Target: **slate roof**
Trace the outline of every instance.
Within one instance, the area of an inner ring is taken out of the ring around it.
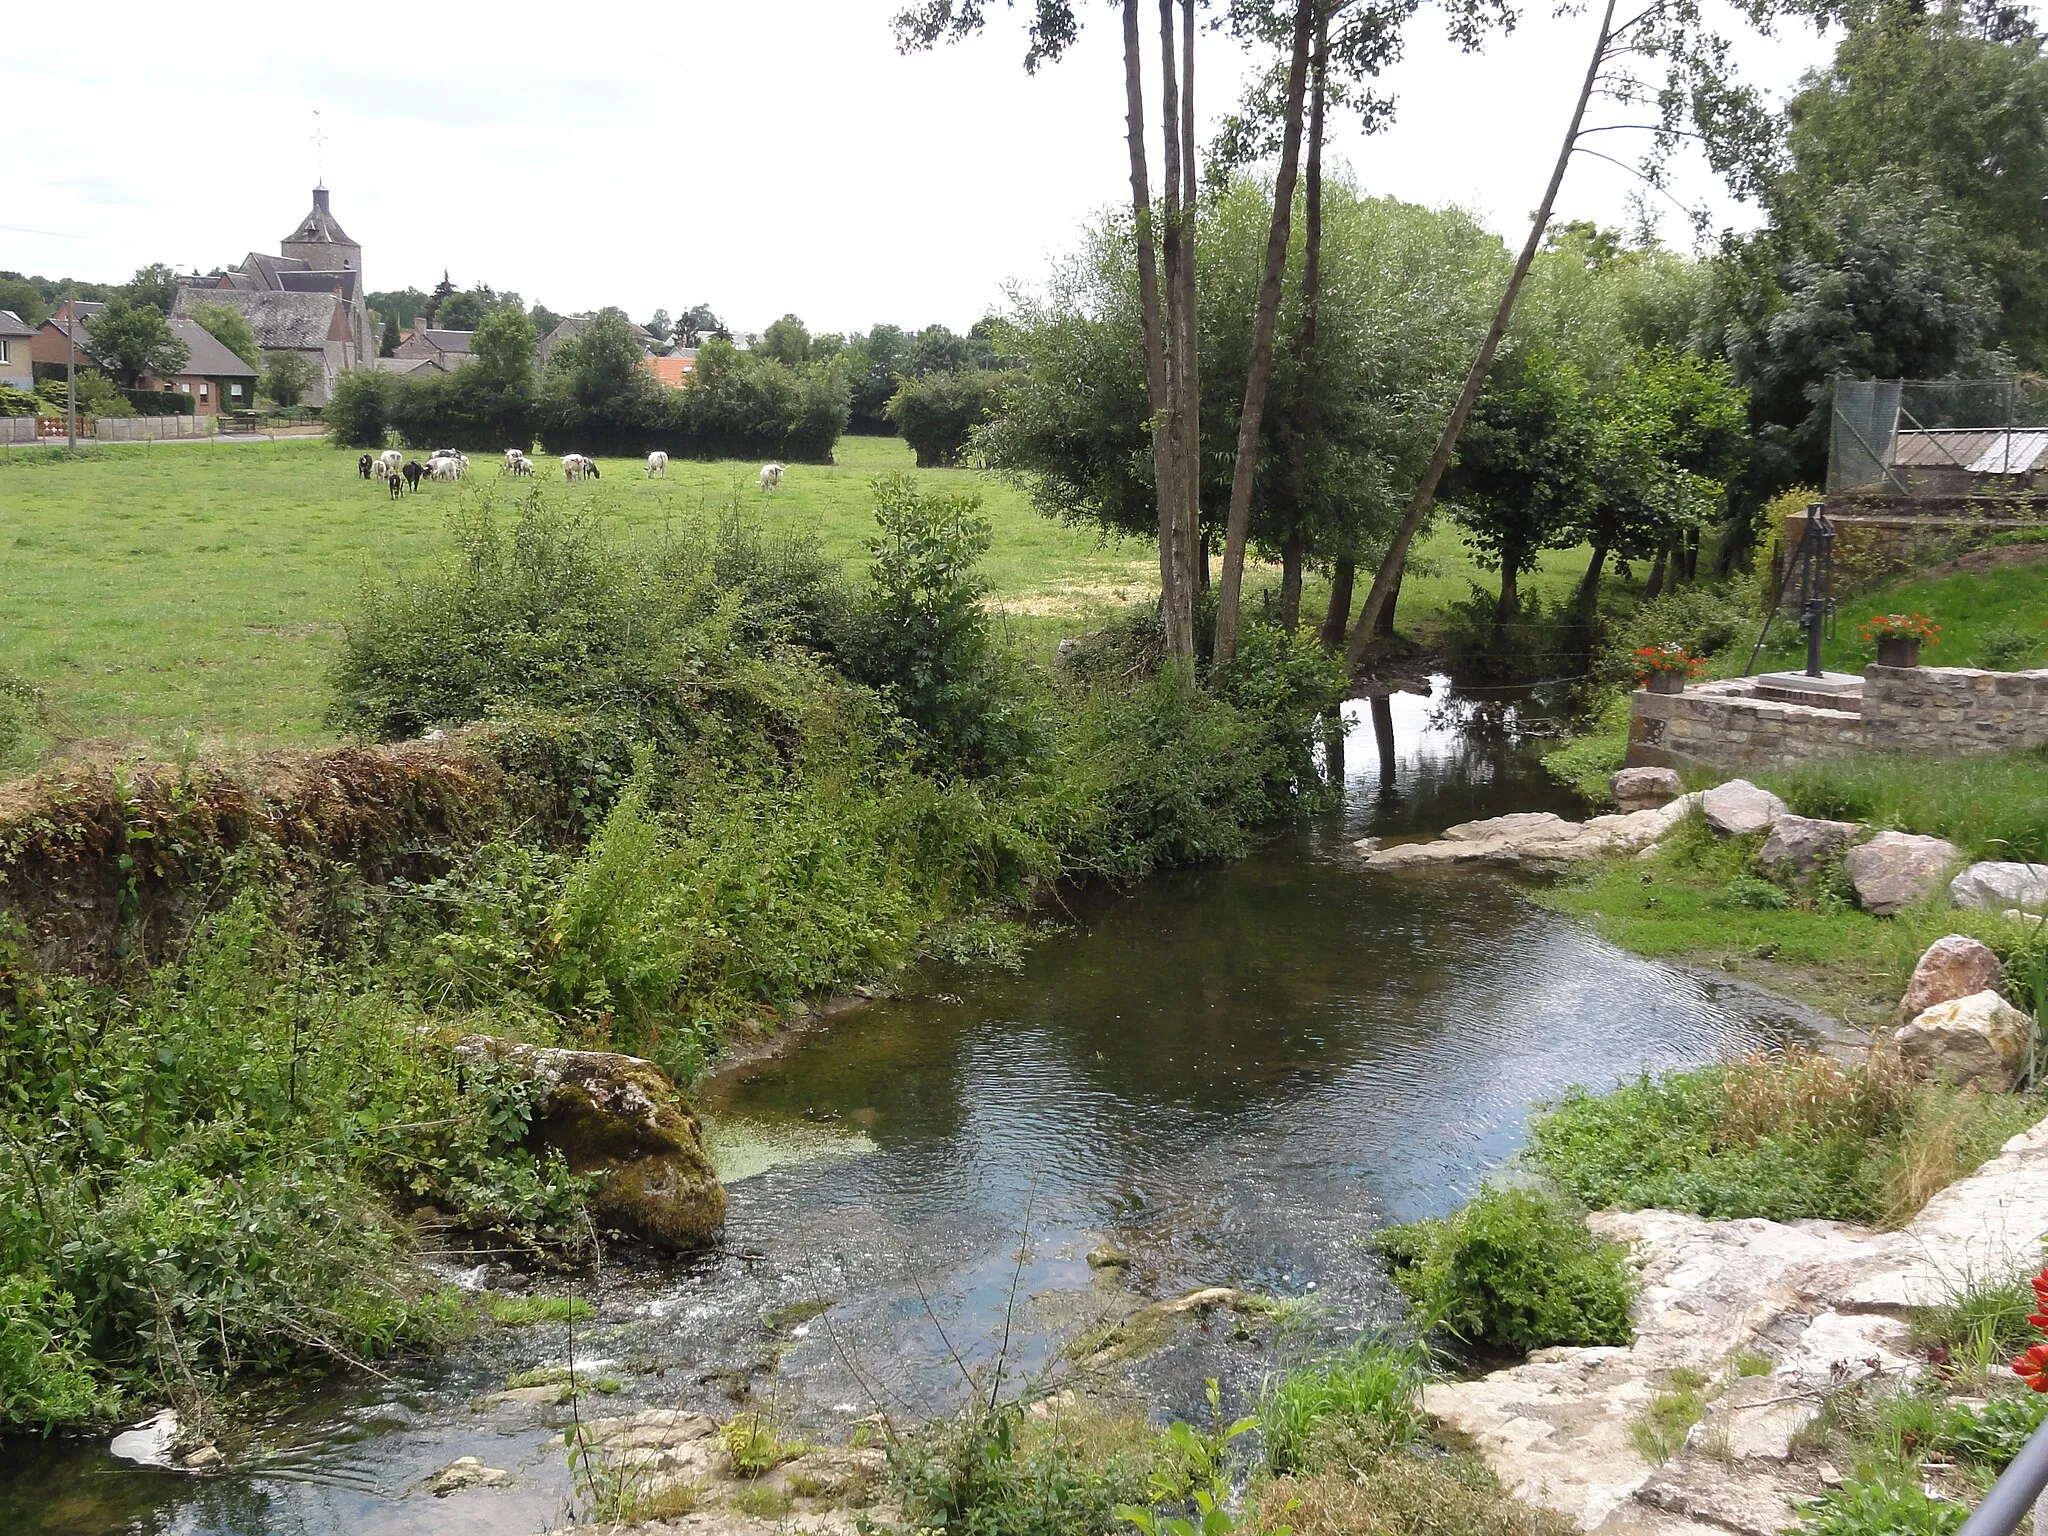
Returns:
[[[239,310],[251,326],[259,346],[267,350],[306,350],[324,347],[340,300],[332,293],[180,289],[175,310],[186,314],[203,304],[221,304]]]
[[[171,330],[188,347],[189,355],[185,364],[176,371],[176,376],[196,376],[230,378],[256,378],[257,371],[235,354],[194,320],[183,316],[173,316],[168,323]]]
[[[372,359],[371,366],[377,371],[398,374],[410,374],[421,370],[440,371],[433,360],[425,358],[380,357]]]
[[[29,337],[35,335],[35,328],[27,325],[15,311],[0,309],[0,337]]]
[[[324,190],[316,190],[314,206],[293,231],[283,237],[282,244],[328,243],[333,244],[355,244],[341,228],[327,207],[323,206],[326,200]]]
[[[422,333],[428,341],[438,349],[445,352],[468,354],[472,352],[473,331],[428,328]]]

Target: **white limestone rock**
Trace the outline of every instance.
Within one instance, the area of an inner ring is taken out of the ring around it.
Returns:
[[[1950,884],[1950,902],[1954,907],[1994,911],[2014,909],[2037,912],[2048,911],[2048,865],[2009,861],[1983,861],[1972,864],[1954,877]]]
[[[1825,858],[1854,841],[1864,828],[1857,823],[1805,817],[1784,813],[1774,821],[1758,857],[1760,866],[1775,873],[1803,876],[1810,873]]]
[[[1844,855],[1844,870],[1853,887],[1860,907],[1874,915],[1889,916],[1919,901],[1936,889],[1958,856],[1958,849],[1943,839],[1894,831],[1882,831]]]
[[[1726,836],[1739,836],[1765,831],[1780,817],[1787,814],[1787,807],[1779,797],[1744,779],[1733,779],[1704,792],[1701,803],[1708,824],[1716,832]]]
[[[1675,770],[1661,767],[1636,767],[1621,769],[1610,777],[1609,786],[1612,796],[1623,813],[1663,807],[1684,794],[1683,782]]]
[[[1988,990],[1997,990],[2002,980],[2002,967],[1995,952],[1979,941],[1964,935],[1951,934],[1936,940],[1920,957],[1898,1008],[1898,1019],[1908,1022],[1934,1006]]]
[[[1945,1079],[1959,1085],[1974,1083],[1999,1092],[2015,1089],[2025,1066],[2033,1020],[1991,990],[1987,990],[1938,1004],[1920,1013],[1893,1038],[1900,1057],[1920,1076]]]

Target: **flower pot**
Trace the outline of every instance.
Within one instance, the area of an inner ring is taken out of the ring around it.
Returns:
[[[1896,668],[1917,668],[1920,662],[1921,639],[1915,636],[1888,635],[1879,637],[1877,644],[1877,663],[1882,666]]]
[[[1683,673],[1672,671],[1658,671],[1650,674],[1646,686],[1653,693],[1674,695],[1682,693],[1686,685],[1686,677]]]

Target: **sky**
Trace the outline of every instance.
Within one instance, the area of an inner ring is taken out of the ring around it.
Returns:
[[[898,55],[888,22],[903,0],[588,0],[574,7],[517,0],[360,0],[346,8],[279,6],[256,21],[169,22],[160,7],[109,0],[90,31],[33,27],[0,55],[0,93],[17,121],[65,129],[0,135],[0,269],[113,281],[154,260],[205,271],[278,246],[324,176],[336,218],[361,246],[370,289],[483,281],[564,313],[615,303],[639,319],[705,301],[739,331],[794,311],[817,332],[939,321],[960,329],[1001,303],[1009,284],[1036,285],[1094,215],[1128,197],[1119,22],[1113,5],[1086,2],[1083,38],[1063,61],[1026,75],[1021,20],[998,6],[983,36],[924,55]],[[1348,122],[1332,131],[1331,154],[1367,192],[1468,208],[1517,245],[1555,156],[1597,20],[1536,9],[1473,57],[1444,40],[1440,15],[1425,7],[1410,25],[1406,56],[1383,81],[1398,100],[1393,127],[1369,138]],[[1567,177],[1557,215],[1633,228],[1632,175],[1581,155]],[[1779,98],[1831,48],[1808,30],[1768,39],[1737,31],[1741,75]],[[1201,40],[1196,91],[1203,141],[1236,100],[1253,60],[1225,33]],[[1679,202],[1709,204],[1718,226],[1751,227],[1757,214],[1727,199],[1703,165],[1682,166],[1673,188]],[[1658,200],[1666,241],[1684,249],[1691,235],[1677,208]],[[1612,133],[1599,147],[1631,159],[1641,136]]]

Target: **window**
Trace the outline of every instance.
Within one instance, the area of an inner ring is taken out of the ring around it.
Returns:
[[[243,385],[239,383],[231,383],[230,388],[232,398],[240,398],[243,394]]]
[[[0,363],[8,363],[11,359],[10,349],[11,343],[5,339],[0,339]]]
[[[201,382],[199,389],[199,398],[203,401],[209,399],[209,391],[210,387],[207,383]]]
[[[189,383],[181,382],[178,387],[181,393],[191,394],[191,387]]]

